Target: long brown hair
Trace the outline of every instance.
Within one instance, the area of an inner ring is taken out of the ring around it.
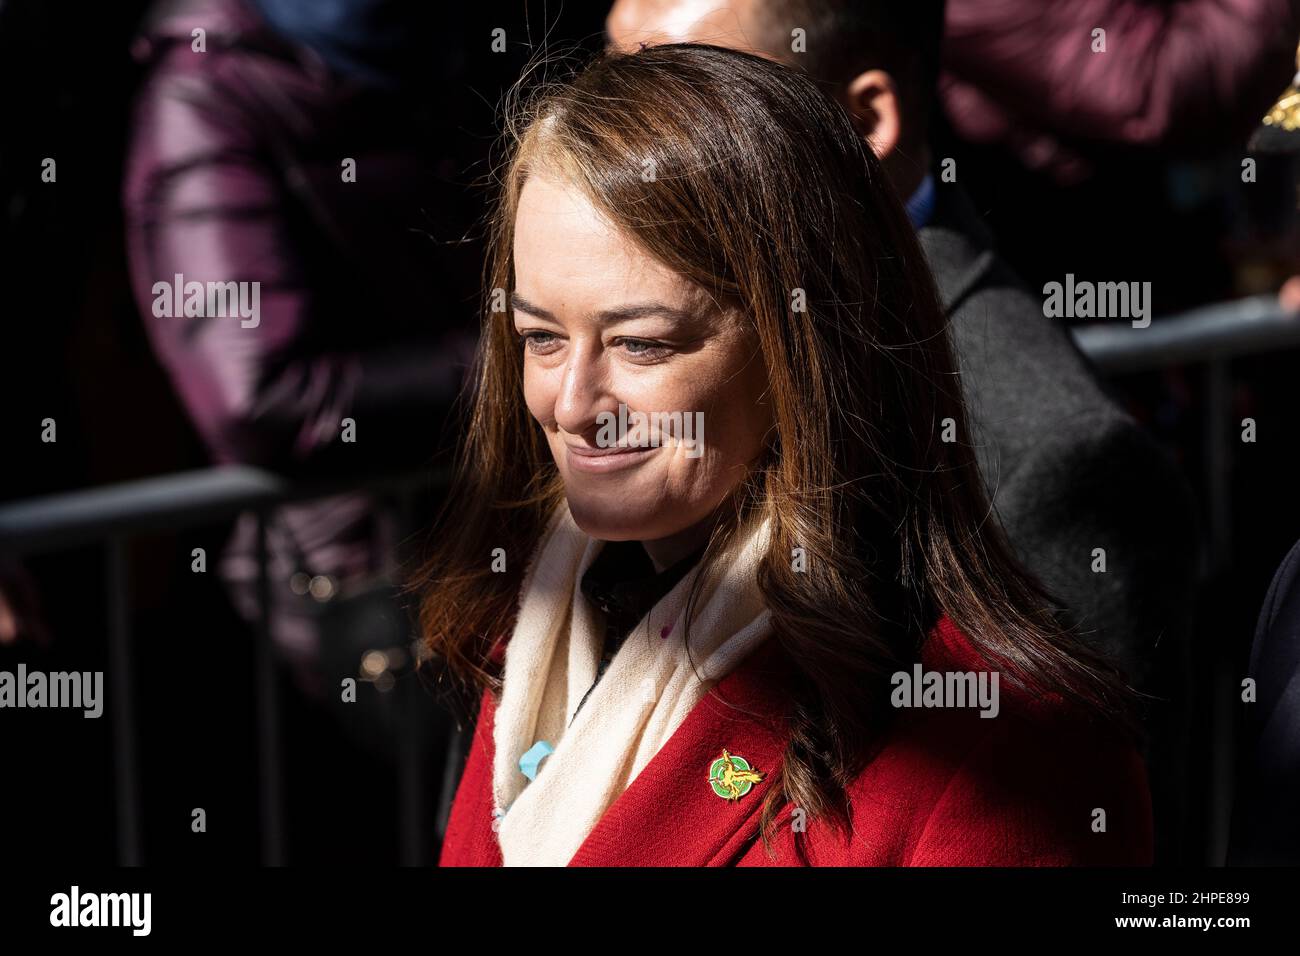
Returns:
[[[773,619],[773,638],[788,655],[789,746],[762,815],[763,840],[785,799],[848,829],[847,786],[870,759],[890,718],[888,676],[910,661],[942,612],[1017,686],[1071,698],[1090,712],[1129,723],[1129,692],[1110,667],[1063,634],[1046,607],[1048,598],[1014,558],[996,522],[971,448],[960,385],[933,279],[901,203],[846,113],[802,74],[760,57],[706,45],[677,44],[601,56],[575,78],[509,105],[506,156],[490,230],[482,336],[473,393],[454,486],[437,530],[435,549],[410,585],[421,593],[421,625],[427,648],[466,689],[499,691],[499,675],[487,654],[513,628],[523,569],[563,491],[546,442],[522,401],[522,357],[509,313],[515,209],[526,177],[543,166],[585,190],[596,207],[656,258],[721,302],[733,303],[752,328],[767,368],[774,428],[766,450],[735,493],[702,558],[698,584],[750,514],[770,517],[773,538],[758,579]],[[790,560],[796,547],[807,555],[806,571],[797,571]],[[495,548],[505,549],[506,573],[492,569]]]

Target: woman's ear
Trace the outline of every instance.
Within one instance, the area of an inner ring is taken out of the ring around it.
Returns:
[[[901,137],[902,127],[901,106],[894,81],[889,74],[881,70],[870,70],[856,76],[845,89],[845,104],[860,134],[868,142],[876,156],[883,161],[897,148]]]

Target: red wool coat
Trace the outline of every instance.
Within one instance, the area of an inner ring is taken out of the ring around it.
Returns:
[[[1145,766],[1130,741],[1083,721],[1060,698],[1030,699],[1002,685],[999,716],[981,719],[977,709],[903,709],[880,752],[850,786],[853,834],[848,840],[828,823],[806,820],[805,844],[811,864],[820,866],[1093,865],[1149,865],[1152,851],[1151,812]],[[665,745],[604,814],[568,865],[573,866],[718,866],[801,865],[795,850],[791,803],[782,808],[773,838],[775,857],[769,859],[757,834],[761,804],[775,776],[786,738],[777,715],[781,697],[776,683],[782,653],[773,641],[766,641],[700,701]],[[441,866],[502,866],[492,820],[493,725],[496,701],[485,691],[467,763],[455,798],[440,858]],[[928,670],[993,670],[946,617],[936,625],[922,648],[922,666]],[[718,797],[709,782],[709,770],[724,748],[766,776],[735,802]],[[1105,832],[1094,832],[1095,808],[1105,810]]]

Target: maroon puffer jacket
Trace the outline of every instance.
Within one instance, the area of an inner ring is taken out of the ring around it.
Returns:
[[[978,143],[1003,143],[1030,168],[1050,170],[1061,181],[1072,182],[1088,175],[1088,155],[1100,145],[1214,147],[1244,139],[1293,75],[1300,20],[1300,1],[1288,0],[1074,0],[1046,4],[1039,0],[947,0],[943,62],[943,100],[952,124],[962,138]],[[1094,52],[1093,30],[1105,30],[1105,52]]]
[[[136,104],[124,188],[131,280],[152,345],[215,462],[252,464],[314,479],[423,464],[430,456],[474,343],[471,282],[479,271],[430,239],[464,234],[447,209],[461,200],[451,190],[442,195],[429,169],[421,112],[398,97],[331,72],[318,56],[274,34],[242,0],[183,0],[146,23],[133,50],[150,68]],[[393,517],[359,492],[278,509],[270,535],[273,634],[306,683],[320,651],[311,599],[301,594],[303,580],[323,574],[334,597],[366,588],[392,562]],[[257,613],[253,523],[245,518],[227,547],[220,569],[239,610],[251,620]],[[243,313],[217,315],[225,303],[207,299],[208,282],[243,294]],[[347,417],[355,421],[355,442],[339,440]],[[185,300],[201,303],[202,315],[185,315]],[[345,160],[355,161],[355,182],[344,181]],[[201,282],[204,294],[191,300],[186,283]],[[195,50],[198,28],[205,50]]]
[[[132,283],[154,347],[214,459],[318,473],[335,468],[375,469],[396,461],[418,461],[431,445],[437,422],[430,417],[452,400],[473,334],[463,294],[464,263],[452,263],[427,235],[440,198],[415,133],[420,115],[397,97],[333,74],[309,50],[278,38],[241,0],[187,0],[146,26],[134,50],[152,66],[137,100],[124,189]],[[162,282],[173,288],[178,274],[187,282],[258,283],[259,319],[157,315]],[[357,421],[357,444],[351,449],[337,440],[345,416]],[[205,30],[206,53],[191,48],[196,28]],[[355,160],[355,182],[344,182],[344,161]]]

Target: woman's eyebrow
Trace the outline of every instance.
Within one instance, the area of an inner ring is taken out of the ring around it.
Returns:
[[[695,317],[693,312],[658,302],[646,302],[615,307],[597,312],[594,317],[599,321],[609,323],[659,315],[675,321],[688,321]],[[511,305],[513,309],[550,321],[557,321],[551,312],[528,301],[516,292],[511,295]]]

